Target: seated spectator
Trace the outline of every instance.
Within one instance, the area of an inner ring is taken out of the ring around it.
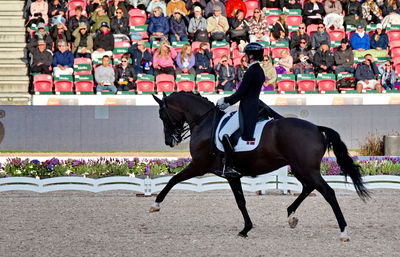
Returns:
[[[320,46],[322,41],[323,42],[328,43],[328,47],[330,44],[330,37],[325,28],[325,26],[322,22],[318,24],[318,28],[317,32],[313,33],[311,37],[311,46],[312,50],[317,50]]]
[[[167,14],[166,5],[164,1],[162,0],[151,0],[147,7],[147,12],[149,13],[153,13],[155,8],[158,7],[162,8],[161,9],[161,12],[166,18]]]
[[[344,23],[345,23],[347,27],[348,25],[357,26],[361,23],[366,27],[367,23],[365,19],[363,19],[363,16],[361,4],[358,0],[348,0],[343,2],[344,6],[343,7],[344,13],[345,11]]]
[[[387,52],[388,42],[388,38],[387,34],[383,31],[382,26],[382,24],[377,24],[375,33],[373,34],[371,38],[370,47],[379,51],[383,50]]]
[[[313,71],[313,63],[312,65],[313,56],[307,41],[306,39],[300,39],[299,43],[300,44],[291,50],[291,55],[293,58],[293,73],[297,75],[303,73],[312,73]]]
[[[326,15],[324,18],[324,23],[326,27],[326,28],[330,28],[333,26],[335,30],[339,30],[339,29],[343,28],[343,24],[344,18],[343,14],[342,5],[340,1],[338,0],[326,0],[324,4],[324,8]]]
[[[31,4],[30,9],[31,18],[29,19],[38,19],[39,17],[43,19],[44,23],[47,24],[49,23],[48,10],[48,3],[44,0],[37,0]]]
[[[58,46],[58,42],[63,41],[67,42],[71,42],[72,40],[72,35],[71,33],[65,24],[61,22],[54,26],[50,29],[50,33],[52,37],[52,39],[56,46],[57,44]]]
[[[115,77],[115,72],[111,65],[109,64],[110,60],[110,56],[106,55],[102,57],[102,64],[99,66],[94,70],[95,80],[97,84],[96,88],[96,92],[98,93],[104,90],[108,90],[114,94],[118,91],[117,90],[116,86],[114,85]]]
[[[130,47],[128,51],[132,59],[132,63],[134,67],[135,72],[139,74],[143,73],[148,74],[153,74],[152,61],[153,63],[153,55],[146,49],[144,41],[141,40],[134,44]]]
[[[256,8],[253,13],[253,17],[249,19],[249,36],[250,42],[253,42],[261,40],[262,41],[269,42],[269,38],[268,31],[269,31],[268,24],[263,14],[259,8]]]
[[[230,38],[230,39],[238,44],[242,41],[248,42],[248,34],[249,28],[248,23],[245,19],[244,13],[243,11],[239,9],[236,13],[235,17],[231,20]]]
[[[92,25],[92,29],[91,31],[96,34],[101,27],[101,24],[105,23],[110,24],[110,19],[104,6],[100,4],[92,14],[91,19]]]
[[[243,0],[227,0],[225,3],[226,7],[226,11],[228,20],[236,17],[237,16],[237,12],[238,10],[242,10],[243,12],[243,17],[246,17],[247,12],[247,8],[245,2],[244,4]]]
[[[101,59],[104,55],[111,56],[112,56],[112,52],[114,48],[114,38],[111,32],[110,31],[109,26],[106,22],[102,22],[100,28],[99,33],[94,39],[94,48],[93,46],[94,51],[92,55],[92,60],[94,60]]]
[[[228,57],[225,55],[221,57],[220,62],[217,66],[216,69],[217,74],[218,72],[218,82],[217,89],[225,91],[231,91],[236,88],[235,79],[235,70],[233,66],[229,65],[228,61]]]
[[[355,72],[355,76],[357,83],[357,89],[360,94],[363,90],[368,88],[374,90],[382,91],[382,87],[377,79],[378,75],[379,75],[379,71],[375,63],[373,58],[371,54],[366,54],[364,57],[364,61],[358,65]]]
[[[397,0],[383,0],[384,4],[381,6],[380,6],[382,9],[382,16],[385,17],[388,15],[392,14],[390,13],[395,13],[399,14],[400,12],[400,8],[399,4]]]
[[[211,63],[212,55],[208,49],[207,48],[207,43],[203,42],[204,43],[201,43],[197,52],[195,55],[195,70],[196,74],[205,73],[213,73],[212,67]]]
[[[189,17],[194,17],[195,13],[195,8],[198,7],[200,8],[200,12],[205,9],[207,4],[206,1],[207,0],[187,0],[186,3],[186,8],[189,12]]]
[[[122,15],[121,16],[127,19],[129,18],[128,12],[126,4],[124,0],[113,0],[111,4],[109,5],[108,12],[109,18],[112,19],[112,18],[117,16],[118,9],[121,9],[122,13]],[[124,34],[126,33],[122,33],[120,34]]]
[[[68,23],[69,32],[70,31],[74,32],[76,28],[78,28],[80,23],[83,22],[87,24],[87,28],[90,28],[90,24],[88,19],[86,16],[82,15],[83,11],[83,9],[82,7],[78,5],[75,9],[75,15],[69,18]]]
[[[134,68],[129,64],[129,55],[125,54],[124,54],[121,59],[121,63],[116,67],[115,74],[115,85],[117,85],[117,90],[120,91],[127,91],[132,90],[136,88],[136,86],[135,82],[137,79]]]
[[[57,77],[61,75],[72,75],[73,73],[74,57],[71,51],[68,50],[68,47],[67,42],[63,41],[59,41],[61,42],[58,42],[58,51],[55,52],[53,58],[52,64],[53,68],[53,76]]]
[[[311,24],[319,24],[323,22],[322,18],[324,17],[325,12],[324,8],[322,4],[316,0],[310,0],[309,2],[305,3],[303,13],[303,21],[306,25],[307,26]]]
[[[310,39],[307,33],[306,32],[306,27],[304,23],[300,23],[302,24],[299,24],[298,30],[295,31],[291,36],[290,44],[290,48],[295,48],[299,46],[302,39],[306,40],[307,43],[310,42]]]
[[[322,42],[319,49],[318,50],[313,56],[314,70],[316,74],[325,72],[328,73],[333,73],[334,57],[334,56],[331,50],[330,52],[329,46],[327,42]]]
[[[180,9],[176,9],[172,17],[171,15],[170,22],[170,42],[183,41],[188,41],[187,30],[188,19],[186,15]]]
[[[382,12],[381,10],[375,2],[375,0],[365,0],[365,2],[361,5],[362,9],[363,19],[364,19],[368,22],[366,23],[375,23],[373,24],[381,23],[383,19]]]
[[[292,71],[293,65],[293,57],[291,56],[290,55],[289,51],[284,49],[285,50],[281,50],[280,55],[281,53],[281,57],[278,62],[274,65],[276,68],[278,74],[289,73]],[[284,71],[281,73],[278,71],[280,70]]]
[[[280,14],[278,19],[273,26],[272,30],[272,34],[274,38],[275,39],[281,41],[279,40],[283,40],[287,41],[288,39],[288,27],[286,23],[286,14],[282,13],[283,14]]]
[[[365,32],[363,24],[359,24],[357,27],[357,31],[352,35],[350,42],[352,49],[361,51],[370,49],[370,40],[368,34]]]
[[[261,7],[264,8],[277,8],[281,9],[282,8],[280,4],[282,2],[279,0],[262,0],[261,3]]]
[[[91,0],[87,1],[90,3],[87,7],[87,11],[89,15],[89,18],[92,15],[99,6],[103,6],[105,10],[108,10],[108,5],[107,1],[109,0]]]
[[[190,19],[188,30],[190,39],[194,41],[207,42],[209,41],[208,37],[207,26],[207,21],[202,15],[202,9],[198,6],[197,5],[194,9],[194,17]]]
[[[75,57],[78,58],[80,57],[91,58],[91,54],[93,50],[93,39],[90,34],[87,28],[88,28],[87,24],[85,22],[81,22],[77,28],[76,28],[72,34],[73,35],[75,39],[73,45],[73,52]]]
[[[159,40],[161,41],[165,40],[169,33],[170,29],[169,22],[168,18],[164,17],[162,10],[160,7],[155,7],[153,11],[153,15],[150,19],[148,29],[149,34],[150,38],[150,43],[152,44],[155,40]]]
[[[220,6],[216,5],[214,8],[214,15],[208,18],[207,21],[207,31],[210,33],[212,40],[221,41],[226,39],[226,32],[228,31],[229,27],[228,21],[227,21],[226,17],[222,16],[221,14],[221,10]]]
[[[148,6],[149,2],[149,0],[128,0],[129,3],[131,8],[135,8],[146,11],[146,7]],[[129,10],[129,5],[128,8]]]
[[[196,73],[194,68],[195,62],[195,57],[192,51],[190,44],[184,44],[182,48],[181,52],[178,53],[176,59],[175,59],[177,66],[176,73],[179,74],[190,74],[195,75]]]
[[[236,74],[236,78],[237,84],[236,88],[237,90],[240,86],[241,82],[243,79],[244,75],[248,68],[248,64],[247,57],[246,55],[242,57],[240,61],[240,64],[237,66],[235,74]]]
[[[30,49],[29,50],[31,54],[32,62],[30,67],[30,71],[33,73],[47,74],[51,74],[50,67],[52,63],[52,59],[53,57],[51,51],[47,50],[46,47],[46,42],[41,39],[37,41],[37,46]]]
[[[166,74],[175,75],[175,70],[174,61],[175,57],[176,59],[177,53],[174,48],[172,48],[167,40],[165,40],[160,43],[160,45],[154,54],[153,59],[154,75],[156,76],[160,74]]]
[[[396,89],[394,83],[395,85],[396,79],[396,74],[391,61],[386,61],[383,66],[378,67],[380,74],[382,75],[381,80],[381,84],[385,90],[392,90]]]
[[[68,9],[67,4],[64,0],[53,0],[49,2],[48,7],[48,16],[51,18],[58,15],[65,16],[66,13]]]
[[[262,68],[264,72],[265,78],[265,82],[264,82],[262,90],[265,91],[274,90],[275,88],[275,84],[277,77],[276,69],[274,67],[270,61],[268,55],[264,55],[262,64],[261,65]]]
[[[207,4],[204,12],[204,16],[205,18],[209,18],[209,17],[213,16],[214,12],[214,8],[218,6],[219,7],[222,14],[222,16],[226,17],[226,11],[225,4],[219,0],[210,0]]]
[[[167,17],[169,17],[174,14],[175,10],[178,9],[180,10],[181,14],[186,16],[187,15],[189,14],[188,10],[186,9],[186,5],[184,1],[180,0],[170,0],[167,5]]]
[[[383,28],[387,28],[388,26],[395,25],[400,25],[400,18],[399,9],[396,10],[398,11],[393,11],[389,13],[386,15],[384,15],[384,19],[382,21]],[[390,0],[394,2],[396,0]],[[389,0],[387,4],[389,4]],[[385,7],[384,5],[383,8]]]
[[[129,37],[130,30],[128,18],[123,16],[123,10],[122,8],[118,8],[116,11],[116,15],[111,18],[111,32],[114,34],[121,34],[125,35]]]
[[[354,73],[354,67],[353,69],[354,61],[354,56],[353,52],[348,43],[348,40],[349,39],[345,38],[341,40],[341,44],[337,51],[334,54],[335,63],[336,67],[335,71],[337,75],[341,72],[345,72]]]
[[[284,1],[283,7],[287,9],[302,9],[302,4],[301,6],[300,0],[284,0],[283,3]]]
[[[50,50],[51,51],[52,50],[53,42],[53,41],[49,33],[45,29],[45,24],[43,23],[39,23],[38,25],[38,29],[30,40],[27,46],[28,49],[33,48],[35,48],[38,44],[38,40],[44,40],[46,43],[46,49]]]

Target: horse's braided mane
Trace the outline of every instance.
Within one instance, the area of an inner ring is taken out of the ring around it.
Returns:
[[[169,96],[178,95],[187,95],[199,97],[199,99],[201,99],[208,104],[215,106],[216,105],[207,98],[202,96],[201,94],[192,92],[190,91],[180,91],[178,92],[174,92]]]

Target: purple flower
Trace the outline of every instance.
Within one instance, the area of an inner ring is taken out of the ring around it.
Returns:
[[[54,165],[50,163],[47,165],[47,168],[51,171],[55,170],[54,169]]]
[[[145,170],[145,175],[150,175],[151,171],[151,167],[148,165],[146,165]]]
[[[50,161],[51,164],[54,165],[54,166],[59,164],[60,163],[58,159],[56,158],[52,158]]]
[[[131,169],[133,168],[135,164],[134,161],[128,161],[127,164],[128,164],[128,168]]]
[[[32,164],[36,164],[39,165],[40,163],[40,161],[36,159],[31,161]]]
[[[72,166],[74,166],[75,167],[80,165],[81,163],[81,161],[77,160],[73,160],[72,162]]]

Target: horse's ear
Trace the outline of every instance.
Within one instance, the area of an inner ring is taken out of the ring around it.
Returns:
[[[153,97],[156,102],[161,106],[163,103],[163,101],[156,96],[157,95],[152,94]]]
[[[166,94],[163,90],[163,98],[168,96]]]

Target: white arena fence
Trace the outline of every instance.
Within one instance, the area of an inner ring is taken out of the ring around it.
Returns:
[[[147,177],[143,178],[127,177],[109,177],[96,179],[81,177],[61,177],[42,179],[38,179],[26,177],[9,177],[0,179],[0,192],[9,191],[31,191],[41,193],[66,190],[73,190],[95,192],[93,193],[115,190],[126,190],[148,195],[160,192],[171,178],[171,176],[165,176],[154,178]],[[251,192],[271,190],[279,190],[286,194],[289,190],[293,192],[299,192],[303,189],[301,183],[294,177],[288,175],[288,168],[284,167],[271,173],[259,176],[255,178],[245,177],[241,179],[244,191]],[[201,192],[215,190],[230,190],[230,186],[225,179],[215,176],[205,176],[191,179],[176,185],[172,190],[184,190],[197,192]],[[366,176],[363,179],[368,189],[400,189],[400,176],[382,175]],[[355,191],[354,187],[349,176],[346,181],[344,176],[323,176],[332,188]]]

